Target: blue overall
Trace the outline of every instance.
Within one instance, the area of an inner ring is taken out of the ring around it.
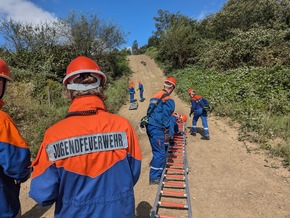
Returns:
[[[133,103],[134,101],[134,96],[135,92],[134,87],[130,87],[129,89],[130,99],[130,103]]]
[[[194,113],[194,116],[192,120],[192,127],[191,132],[197,133],[196,132],[196,128],[197,122],[199,118],[200,117],[201,117],[203,129],[204,129],[204,135],[209,135],[209,132],[207,120],[207,113],[198,102],[202,100],[202,97],[198,95],[196,95],[192,98],[191,103],[191,109],[190,113]]]
[[[140,101],[143,102],[145,100],[143,96],[144,88],[142,83],[139,83],[138,90],[139,88],[140,97]]]
[[[152,181],[160,180],[161,175],[163,170],[165,166],[166,154],[166,148],[164,142],[164,137],[168,138],[172,138],[174,134],[170,131],[170,127],[172,123],[171,119],[171,115],[175,109],[175,105],[174,100],[167,96],[165,96],[157,106],[153,112],[149,117],[147,129],[147,133],[152,149],[152,153],[153,157],[152,158],[150,172],[149,176],[149,180]],[[149,109],[148,107],[147,116],[151,109],[157,102],[166,91],[162,90],[155,94],[150,100]]]

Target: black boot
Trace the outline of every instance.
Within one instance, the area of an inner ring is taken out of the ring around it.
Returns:
[[[205,135],[200,138],[203,140],[210,140],[210,139],[209,135]]]
[[[196,132],[191,132],[189,133],[193,136],[196,136]]]

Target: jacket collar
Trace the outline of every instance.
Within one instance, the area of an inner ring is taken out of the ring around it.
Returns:
[[[79,111],[94,110],[99,109],[106,110],[106,107],[104,103],[98,96],[92,95],[85,95],[87,96],[82,96],[74,98],[69,108],[68,112]]]

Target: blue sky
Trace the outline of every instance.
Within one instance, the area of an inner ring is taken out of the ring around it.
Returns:
[[[180,12],[182,14],[198,20],[203,19],[206,15],[218,12],[227,0],[98,0],[17,0],[1,0],[0,9],[0,19],[12,18],[14,20],[32,23],[35,22],[49,21],[67,17],[68,13],[71,11],[86,13],[93,11],[102,19],[109,20],[121,27],[125,33],[130,33],[126,39],[127,43],[122,47],[128,47],[132,46],[133,41],[137,40],[139,47],[146,44],[148,39],[156,29],[155,28],[153,17],[158,16],[157,12],[159,9],[166,10],[172,13]],[[4,43],[3,42],[0,37],[0,44]]]

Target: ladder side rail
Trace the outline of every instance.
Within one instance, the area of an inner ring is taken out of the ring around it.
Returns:
[[[166,157],[164,168],[162,172],[162,175],[161,175],[159,183],[157,192],[154,203],[153,208],[152,206],[151,218],[156,218],[157,213],[159,204],[158,203],[160,200],[161,196],[161,192],[163,185],[163,181],[166,169],[166,165],[167,165],[169,149],[170,147],[169,142],[164,142],[165,146],[167,146]]]

